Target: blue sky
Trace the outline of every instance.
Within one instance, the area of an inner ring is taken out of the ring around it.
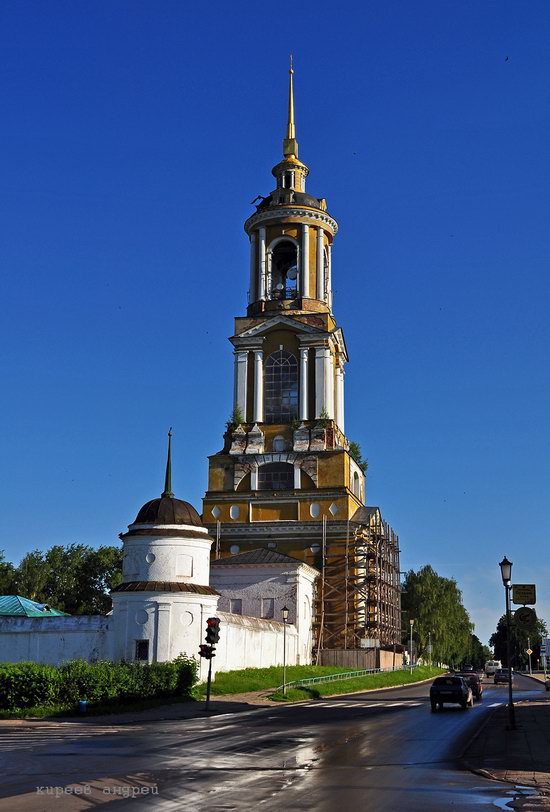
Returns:
[[[441,574],[456,577],[480,638],[487,640],[504,605],[498,562],[505,553],[514,563],[514,580],[538,583],[540,614],[549,621],[549,305],[550,103],[549,4],[542,2],[297,3],[291,13],[251,3],[208,3],[207,11],[183,2],[3,2],[0,6],[1,189],[0,267],[2,271],[1,443],[2,523],[0,546],[14,562],[31,549],[59,543],[113,544],[142,504],[162,489],[166,429],[174,425],[174,491],[199,507],[206,485],[207,455],[219,449],[232,398],[232,318],[246,309],[248,246],[242,227],[256,195],[269,193],[284,131],[288,52],[294,51],[299,154],[311,169],[307,189],[328,199],[329,210],[341,224],[334,251],[335,313],[344,330],[351,358],[346,377],[347,434],[359,442],[369,461],[368,496],[401,535],[403,570],[430,562]]]

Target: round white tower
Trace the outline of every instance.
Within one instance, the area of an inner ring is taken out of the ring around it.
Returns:
[[[186,502],[175,498],[171,490],[171,432],[169,441],[165,488],[161,496],[148,502],[140,509],[135,520],[120,537],[124,542],[123,582],[111,592],[113,604],[113,656],[115,660],[169,661],[181,653],[197,656],[208,617],[215,615],[219,595],[209,584],[210,549],[213,541],[194,507]]]

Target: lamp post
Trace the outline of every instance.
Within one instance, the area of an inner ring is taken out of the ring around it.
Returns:
[[[286,695],[286,627],[289,611],[287,607],[283,605],[281,612],[283,620],[283,694]]]
[[[513,702],[512,683],[511,650],[511,616],[510,603],[511,581],[512,562],[508,561],[506,557],[499,563],[503,584],[505,589],[506,603],[507,655],[508,677],[508,729],[516,729],[515,718],[515,714]]]
[[[413,631],[414,619],[410,619],[410,672],[412,675],[413,669]]]
[[[431,631],[429,631],[428,634],[428,648],[429,660],[430,668],[432,665],[432,652],[431,635]]]

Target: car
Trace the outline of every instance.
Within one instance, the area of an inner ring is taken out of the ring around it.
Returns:
[[[482,683],[479,674],[472,672],[462,671],[455,674],[455,675],[463,678],[470,687],[472,691],[475,700],[482,700],[483,688]]]
[[[474,670],[473,666],[470,664],[466,664],[462,667],[461,672],[473,672]]]
[[[494,684],[504,683],[508,683],[509,679],[509,668],[500,668],[495,671],[494,678]],[[512,682],[513,680],[513,672],[512,674]]]
[[[472,690],[463,677],[453,675],[449,675],[436,678],[430,688],[430,702],[432,712],[435,712],[437,708],[442,709],[443,705],[451,703],[458,704],[464,709],[473,706],[474,701]]]

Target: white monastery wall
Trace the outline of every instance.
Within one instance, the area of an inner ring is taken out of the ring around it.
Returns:
[[[29,661],[57,665],[67,660],[80,659],[94,661],[112,658],[112,616],[84,616],[32,618],[24,617],[3,617],[0,621],[0,661],[13,662]]]
[[[220,639],[213,662],[213,671],[226,671],[247,668],[264,668],[283,664],[283,623],[254,617],[240,616],[218,611],[217,615],[220,619]],[[298,633],[294,626],[287,622],[286,631],[286,661],[288,665],[296,664],[298,651]]]

